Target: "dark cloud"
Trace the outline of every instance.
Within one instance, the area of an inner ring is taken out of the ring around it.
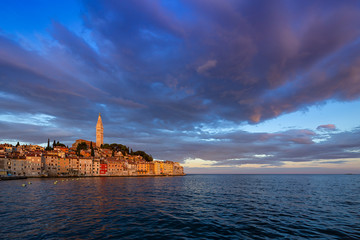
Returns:
[[[170,158],[181,161],[189,156],[211,160],[271,162],[276,165],[285,160],[304,161],[353,157],[357,153],[343,150],[356,148],[357,139],[353,145],[348,140],[355,132],[335,133],[322,142],[316,142],[317,134],[309,130],[294,130],[275,133],[251,133],[240,131],[221,131],[215,134],[205,131],[201,126],[212,126],[222,122],[229,122],[236,125],[244,123],[256,123],[331,100],[348,101],[358,99],[360,95],[360,49],[359,45],[360,29],[360,7],[358,1],[303,1],[299,2],[279,1],[206,1],[202,0],[184,1],[83,1],[82,21],[75,28],[54,19],[49,25],[46,41],[40,42],[37,51],[27,48],[15,37],[0,33],[0,114],[20,117],[24,114],[51,116],[50,123],[54,128],[36,126],[38,133],[32,138],[16,134],[11,138],[11,130],[0,130],[0,138],[39,142],[46,136],[53,136],[53,129],[65,129],[61,140],[70,142],[77,138],[87,138],[94,135],[93,127],[98,112],[102,112],[106,128],[105,135],[109,141],[120,142],[152,152],[156,158]],[[2,120],[8,129],[16,130],[16,126]],[[323,125],[317,129],[332,129],[331,125]],[[267,155],[262,158],[253,157],[260,154]]]
[[[206,139],[213,139],[213,142],[199,142],[192,145],[181,146],[180,148],[184,148],[184,152],[194,152],[198,150],[196,156],[203,159],[218,161],[215,165],[231,165],[254,164],[262,164],[276,166],[282,165],[284,161],[295,162],[308,162],[322,160],[360,158],[360,141],[358,137],[359,129],[355,129],[352,131],[332,134],[322,141],[316,143],[312,141],[321,136],[307,130],[301,130],[281,132],[273,134],[261,133],[235,132],[228,135],[225,139],[223,135],[214,135],[210,138],[208,135]],[[294,139],[303,139],[311,138],[308,140],[294,141]],[[241,142],[237,139],[244,139]]]

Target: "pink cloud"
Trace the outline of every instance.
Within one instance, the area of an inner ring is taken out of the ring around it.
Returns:
[[[333,124],[328,124],[324,125],[321,125],[317,127],[317,130],[332,131],[336,130],[336,126]]]

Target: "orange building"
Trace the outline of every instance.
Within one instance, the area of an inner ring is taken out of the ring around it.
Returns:
[[[153,175],[154,173],[154,164],[152,162],[140,161],[142,162],[137,162],[136,167],[137,167],[137,171],[138,175]]]
[[[63,175],[68,175],[69,173],[70,163],[70,159],[68,158],[59,158],[59,168],[58,175],[62,176]]]

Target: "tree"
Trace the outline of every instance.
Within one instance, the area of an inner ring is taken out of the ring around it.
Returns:
[[[61,143],[58,141],[57,140],[56,144],[54,140],[55,145],[52,146],[56,147],[54,146],[61,147],[66,147],[65,144]]]
[[[144,158],[145,160],[150,162],[153,161],[153,157],[152,156],[148,154],[143,151],[137,151],[132,154],[134,155],[138,155]]]
[[[16,147],[20,146],[20,143],[18,141]]]
[[[56,145],[55,139],[53,143],[53,149]]]
[[[80,155],[80,151],[83,150],[87,150],[87,148],[88,148],[86,143],[84,142],[82,142],[78,144],[77,147],[76,152],[79,157]]]
[[[50,141],[48,138],[48,144],[46,148],[44,149],[47,151],[51,151],[52,149],[50,146]]]
[[[102,143],[101,148],[106,149],[111,149],[111,146],[107,143],[104,144],[103,145]]]
[[[150,162],[153,161],[153,157],[143,151],[139,151],[133,152],[133,149],[131,149],[128,147],[124,145],[115,143],[110,144],[104,143],[106,144],[102,144],[101,147],[103,149],[108,149],[112,150],[112,156],[114,156],[115,152],[121,151],[121,152],[124,156],[127,155],[138,155],[144,158],[145,160]]]
[[[94,158],[95,153],[94,155],[94,150],[92,140],[90,144],[91,152],[91,156],[93,156]]]

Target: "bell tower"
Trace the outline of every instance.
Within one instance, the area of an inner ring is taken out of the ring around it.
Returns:
[[[103,126],[100,112],[98,118],[98,119],[96,127],[96,147],[100,147],[103,143]]]

